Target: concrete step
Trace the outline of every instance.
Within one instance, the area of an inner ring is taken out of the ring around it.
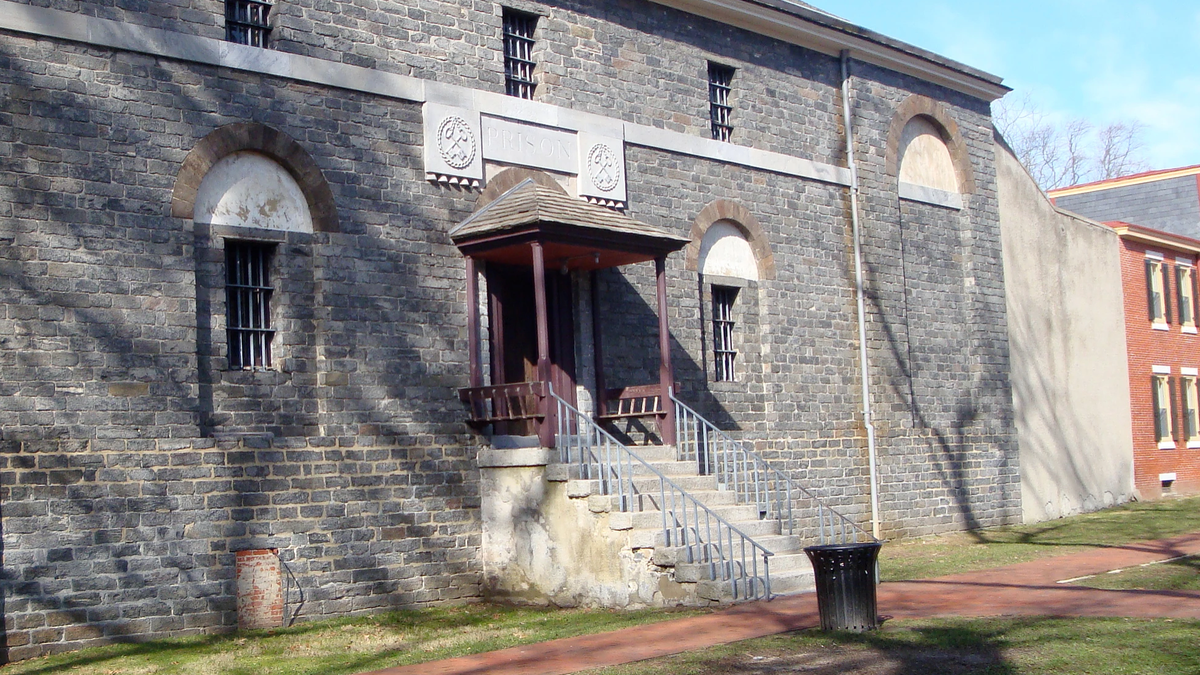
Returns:
[[[772,595],[787,595],[811,592],[816,589],[812,572],[804,573],[797,571],[786,572],[777,574],[773,570],[770,577],[771,591]],[[702,579],[696,582],[696,592],[699,597],[710,600],[725,603],[743,599],[734,597],[733,583],[729,580],[713,579]],[[747,593],[743,587],[742,594]]]
[[[753,507],[737,505],[712,505],[706,504],[712,511],[744,532],[750,534],[747,528],[755,526],[760,522],[757,517],[757,512]],[[633,513],[633,527],[651,529],[656,527],[661,528],[662,512],[655,508]],[[702,526],[705,521],[705,513],[701,511],[699,516]],[[689,509],[688,516],[690,520],[693,514]],[[715,528],[717,522],[710,520]],[[778,532],[777,528],[773,531]]]
[[[771,557],[770,570],[772,580],[788,578],[806,578],[811,581],[814,574],[811,566],[806,559],[801,566],[795,560]],[[677,562],[675,566],[675,580],[683,582],[697,582],[703,580],[711,580],[715,568],[718,575],[722,573],[719,565],[715,566],[707,562],[695,563]],[[761,560],[753,561],[747,559],[746,564],[749,572],[754,573],[754,563],[757,562],[757,571],[760,575],[764,574],[764,568]]]
[[[632,528],[633,519],[627,517],[631,514],[615,514],[610,514],[610,525],[613,529],[632,530],[630,534],[630,547],[635,548],[653,548],[657,549],[666,547],[667,542],[661,527],[661,516],[654,514],[659,519],[647,518],[639,522],[648,524],[644,527]],[[756,542],[778,532],[776,523],[765,521],[756,521],[734,525],[745,535]],[[717,537],[717,531],[715,523],[712,527],[713,539]],[[735,545],[740,546],[740,538],[734,535]],[[773,553],[773,549],[763,546]],[[751,547],[747,543],[747,551]]]
[[[714,476],[689,475],[669,476],[670,480],[682,489],[690,493],[704,491],[717,491],[717,482]],[[659,479],[655,477],[646,477],[635,475],[632,479],[636,492],[658,495],[660,491]]]
[[[660,473],[671,476],[682,475],[699,475],[695,462],[666,460],[649,461],[648,464]],[[652,475],[652,471],[644,465],[635,462],[633,466],[634,470],[634,475]]]
[[[806,571],[797,570],[777,573],[772,565],[771,578],[771,590],[773,595],[782,595],[815,592],[815,578],[811,568]]]

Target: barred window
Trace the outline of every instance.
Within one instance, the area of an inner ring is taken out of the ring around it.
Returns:
[[[710,62],[708,68],[709,80],[710,110],[712,139],[729,142],[732,134],[730,95],[734,68]]]
[[[737,288],[712,286],[713,314],[713,340],[715,356],[715,381],[734,381],[734,363],[736,355],[733,342],[733,306],[738,290]]]
[[[268,15],[272,4],[259,0],[226,0],[225,4],[226,16],[226,39],[231,42],[258,47],[266,47],[269,33],[271,29],[268,23]]]
[[[534,62],[532,56],[537,16],[504,8],[503,13],[503,40],[505,59],[506,93],[511,96],[532,100],[536,84],[533,79]]]
[[[273,292],[270,277],[270,262],[275,245],[236,241],[226,241],[226,318],[229,368],[235,370],[269,369],[272,360],[271,345],[275,332],[271,325],[271,300]]]

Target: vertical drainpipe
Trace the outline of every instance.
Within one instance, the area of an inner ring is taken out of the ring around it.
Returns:
[[[860,223],[858,203],[859,185],[855,159],[850,100],[849,50],[841,50],[840,55],[842,83],[843,112],[848,166],[851,179],[850,189],[857,310],[864,424],[867,432],[869,467],[872,535],[878,540],[880,533],[878,498],[875,431],[872,420],[869,367],[866,337],[864,289],[861,248]]]

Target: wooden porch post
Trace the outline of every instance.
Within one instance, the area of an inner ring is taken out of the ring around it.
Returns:
[[[675,445],[676,439],[674,405],[671,396],[674,381],[670,350],[670,338],[667,311],[667,289],[665,271],[665,256],[659,256],[655,261],[659,321],[660,353],[660,383],[664,418],[661,424],[662,441],[666,445]]]
[[[606,386],[603,368],[602,333],[599,310],[598,270],[592,270],[590,274],[591,318],[592,322],[594,365],[596,396],[595,416],[598,417],[606,412],[607,403],[606,396]]]
[[[483,377],[480,352],[481,336],[481,326],[479,308],[479,294],[476,263],[472,257],[466,256],[466,263],[468,314],[469,384],[470,388],[478,388],[483,386]]]
[[[549,342],[548,319],[546,293],[544,255],[540,241],[531,243],[534,283],[538,358],[537,365],[537,378],[548,387],[550,382]],[[554,413],[555,407],[548,395],[543,400],[541,413],[543,417],[538,429],[539,440],[542,447],[550,448],[554,447]]]

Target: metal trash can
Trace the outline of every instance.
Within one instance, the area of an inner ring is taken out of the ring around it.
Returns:
[[[841,630],[859,632],[877,629],[879,625],[877,613],[875,576],[876,562],[882,543],[878,542],[811,546],[804,549],[813,565],[821,624],[823,630]]]

